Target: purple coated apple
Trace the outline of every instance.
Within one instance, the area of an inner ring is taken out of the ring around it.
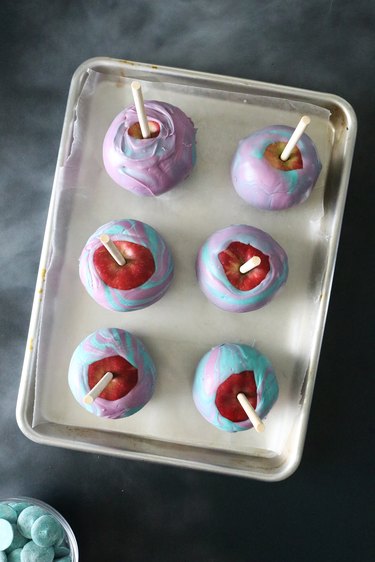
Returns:
[[[287,160],[283,161],[280,157],[294,130],[290,127],[278,125],[265,128],[254,133],[240,141],[232,162],[231,169],[232,182],[236,191],[246,202],[255,207],[263,209],[274,210],[285,209],[304,202],[309,196],[318,178],[322,167],[314,143],[308,135],[303,133]]]
[[[195,164],[196,157],[195,142],[196,130],[192,121],[182,110],[171,104],[153,100],[147,100],[144,104],[145,112],[151,135],[147,138],[143,138],[140,127],[138,114],[134,105],[130,105],[115,117],[106,134],[103,145],[103,163],[108,174],[119,186],[137,195],[144,196],[158,196],[170,190],[189,176]]]
[[[137,310],[153,304],[161,298],[169,288],[173,278],[173,258],[165,241],[159,233],[148,224],[132,219],[123,219],[109,222],[98,228],[90,237],[85,245],[80,257],[79,268],[79,274],[82,282],[87,291],[96,302],[107,309],[123,312]],[[119,264],[111,253],[112,249],[119,260]]]

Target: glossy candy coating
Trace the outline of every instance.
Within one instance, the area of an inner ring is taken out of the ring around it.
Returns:
[[[154,390],[156,375],[156,368],[151,358],[140,339],[124,330],[112,328],[98,330],[86,337],[79,345],[74,352],[70,364],[68,378],[69,385],[75,399],[88,411],[100,417],[104,417],[113,419],[127,417],[139,411],[151,398]],[[138,381],[135,387],[126,395],[116,400],[106,400],[100,397],[96,398],[92,404],[83,403],[83,399],[90,390],[88,383],[88,369],[90,364],[109,356],[119,356],[123,357],[138,369]]]
[[[288,272],[288,261],[286,253],[276,241],[264,231],[248,225],[233,225],[215,232],[209,237],[199,250],[196,262],[196,268],[197,278],[201,289],[210,301],[220,308],[232,312],[246,312],[258,309],[268,303],[287,280]],[[248,291],[239,290],[229,281],[219,260],[218,256],[232,241],[239,241],[257,248],[269,257],[270,270],[265,278],[259,285]]]
[[[164,240],[154,228],[140,221],[129,219],[108,222],[98,228],[96,232],[89,238],[81,254],[79,264],[79,273],[82,283],[89,294],[97,303],[105,308],[121,312],[137,310],[149,306],[161,298],[169,287],[173,277],[174,266],[172,256]],[[126,290],[122,290],[111,287],[104,282],[99,275],[94,264],[94,252],[103,245],[98,238],[103,234],[108,234],[113,242],[123,240],[144,246],[151,251],[155,265],[155,272],[147,281],[138,287]]]
[[[148,120],[156,122],[160,128],[160,132],[155,138],[139,139],[129,135],[129,128],[139,121],[134,105],[130,105],[118,114],[110,126],[105,137],[103,147],[103,161],[107,172],[118,185],[138,195],[147,196],[157,196],[171,189],[189,175],[195,163],[195,135],[196,131],[190,118],[178,108],[170,104],[156,101],[145,101],[145,110]]]
[[[264,418],[269,412],[277,399],[279,391],[276,376],[269,360],[253,347],[243,344],[231,343],[217,346],[213,348],[203,356],[197,367],[193,387],[193,400],[198,410],[205,419],[219,429],[231,432],[243,431],[253,427],[249,419],[239,422],[233,422],[221,415],[215,403],[217,388],[233,374],[245,371],[253,371],[257,390],[257,399],[256,412],[260,418]]]
[[[295,169],[286,171],[278,169],[271,165],[264,156],[265,149],[273,143],[282,142],[287,143],[294,130],[290,127],[276,125],[259,130],[240,141],[236,152],[232,161],[231,170],[232,181],[235,189],[242,199],[254,207],[271,210],[278,210],[285,209],[305,201],[310,194],[316,182],[322,167],[314,144],[308,135],[304,133],[297,144],[301,154],[303,165],[301,169]]]

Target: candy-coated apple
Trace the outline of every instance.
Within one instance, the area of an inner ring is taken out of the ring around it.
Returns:
[[[240,393],[245,396],[255,411],[258,418],[263,419],[268,413],[277,399],[279,390],[275,372],[269,360],[252,346],[236,343],[225,343],[214,347],[203,356],[198,364],[195,375],[193,387],[193,400],[199,412],[206,420],[217,428],[225,431],[234,432],[246,430],[253,427],[253,423],[245,411],[237,397]]]
[[[123,312],[138,310],[149,306],[161,298],[168,289],[172,281],[174,268],[172,255],[164,239],[153,227],[140,221],[132,219],[124,219],[109,222],[99,227],[90,237],[84,247],[79,260],[79,272],[80,278],[89,295],[99,304],[107,309]],[[112,255],[116,255],[116,250],[126,261],[120,266]]]
[[[310,137],[304,132],[286,161],[281,160],[280,156],[295,130],[291,127],[275,125],[257,131],[240,141],[232,162],[231,169],[232,182],[236,191],[246,202],[255,207],[270,210],[278,210],[285,209],[304,202],[309,196],[319,176],[322,166],[314,144]]]
[[[276,241],[266,232],[248,225],[232,225],[215,232],[206,240],[199,250],[196,262],[196,270],[199,286],[208,299],[221,309],[233,312],[246,312],[258,309],[268,303],[285,283],[288,275],[288,261],[286,253]],[[254,261],[250,270],[243,273],[242,267],[250,260]]]
[[[144,107],[151,134],[149,138],[143,138],[135,105],[130,105],[117,115],[107,131],[103,144],[103,162],[107,172],[114,182],[123,188],[137,195],[144,196],[158,196],[170,190],[188,177],[194,167],[196,158],[195,141],[196,130],[192,121],[181,109],[168,103],[152,100],[145,100]]]
[[[154,390],[156,377],[156,369],[152,359],[140,339],[129,332],[116,328],[105,328],[94,332],[81,341],[72,356],[69,368],[68,379],[69,386],[75,399],[85,410],[97,416],[112,419],[125,418],[134,414],[144,407],[151,398]],[[102,391],[98,389],[91,393],[91,391],[103,378],[106,373],[111,373],[113,377]],[[86,400],[90,394],[92,399]]]

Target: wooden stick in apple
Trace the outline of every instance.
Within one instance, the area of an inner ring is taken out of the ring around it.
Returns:
[[[260,265],[261,261],[261,260],[259,256],[254,256],[248,260],[243,264],[240,267],[240,273],[244,274],[247,273],[256,267]]]
[[[83,402],[87,404],[92,404],[94,401],[101,393],[106,387],[112,379],[113,378],[113,374],[111,372],[107,372],[90,391],[83,399]]]
[[[105,247],[117,263],[121,266],[126,264],[126,260],[119,250],[108,235],[106,234],[102,234],[99,238],[101,242]]]
[[[290,156],[292,151],[308,125],[310,124],[311,120],[309,116],[303,116],[299,122],[295,130],[289,140],[280,156],[281,161],[286,161]]]
[[[262,421],[257,414],[247,398],[244,393],[240,393],[236,396],[238,400],[248,416],[254,427],[257,432],[264,432],[264,425]]]
[[[147,117],[146,115],[141,85],[138,81],[133,81],[131,85],[133,96],[134,101],[139,122],[143,138],[150,138],[151,135]]]

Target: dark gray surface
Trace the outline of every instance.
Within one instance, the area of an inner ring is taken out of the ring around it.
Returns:
[[[254,0],[98,2],[99,1],[2,1],[0,8],[1,50],[1,231],[2,239],[0,297],[1,301],[0,496],[27,495],[47,501],[64,514],[76,533],[83,562],[111,562],[155,560],[228,562],[285,560],[318,561],[372,561],[374,488],[373,429],[374,394],[372,357],[374,336],[373,265],[374,227],[369,217],[374,205],[373,138],[374,116],[375,4],[367,0],[303,2],[299,0],[259,2]],[[332,293],[303,460],[297,472],[285,482],[271,484],[63,450],[31,443],[20,433],[15,420],[15,406],[37,270],[71,73],[82,61],[95,56],[106,56],[232,75],[334,93],[346,98],[354,107],[360,124]]]

